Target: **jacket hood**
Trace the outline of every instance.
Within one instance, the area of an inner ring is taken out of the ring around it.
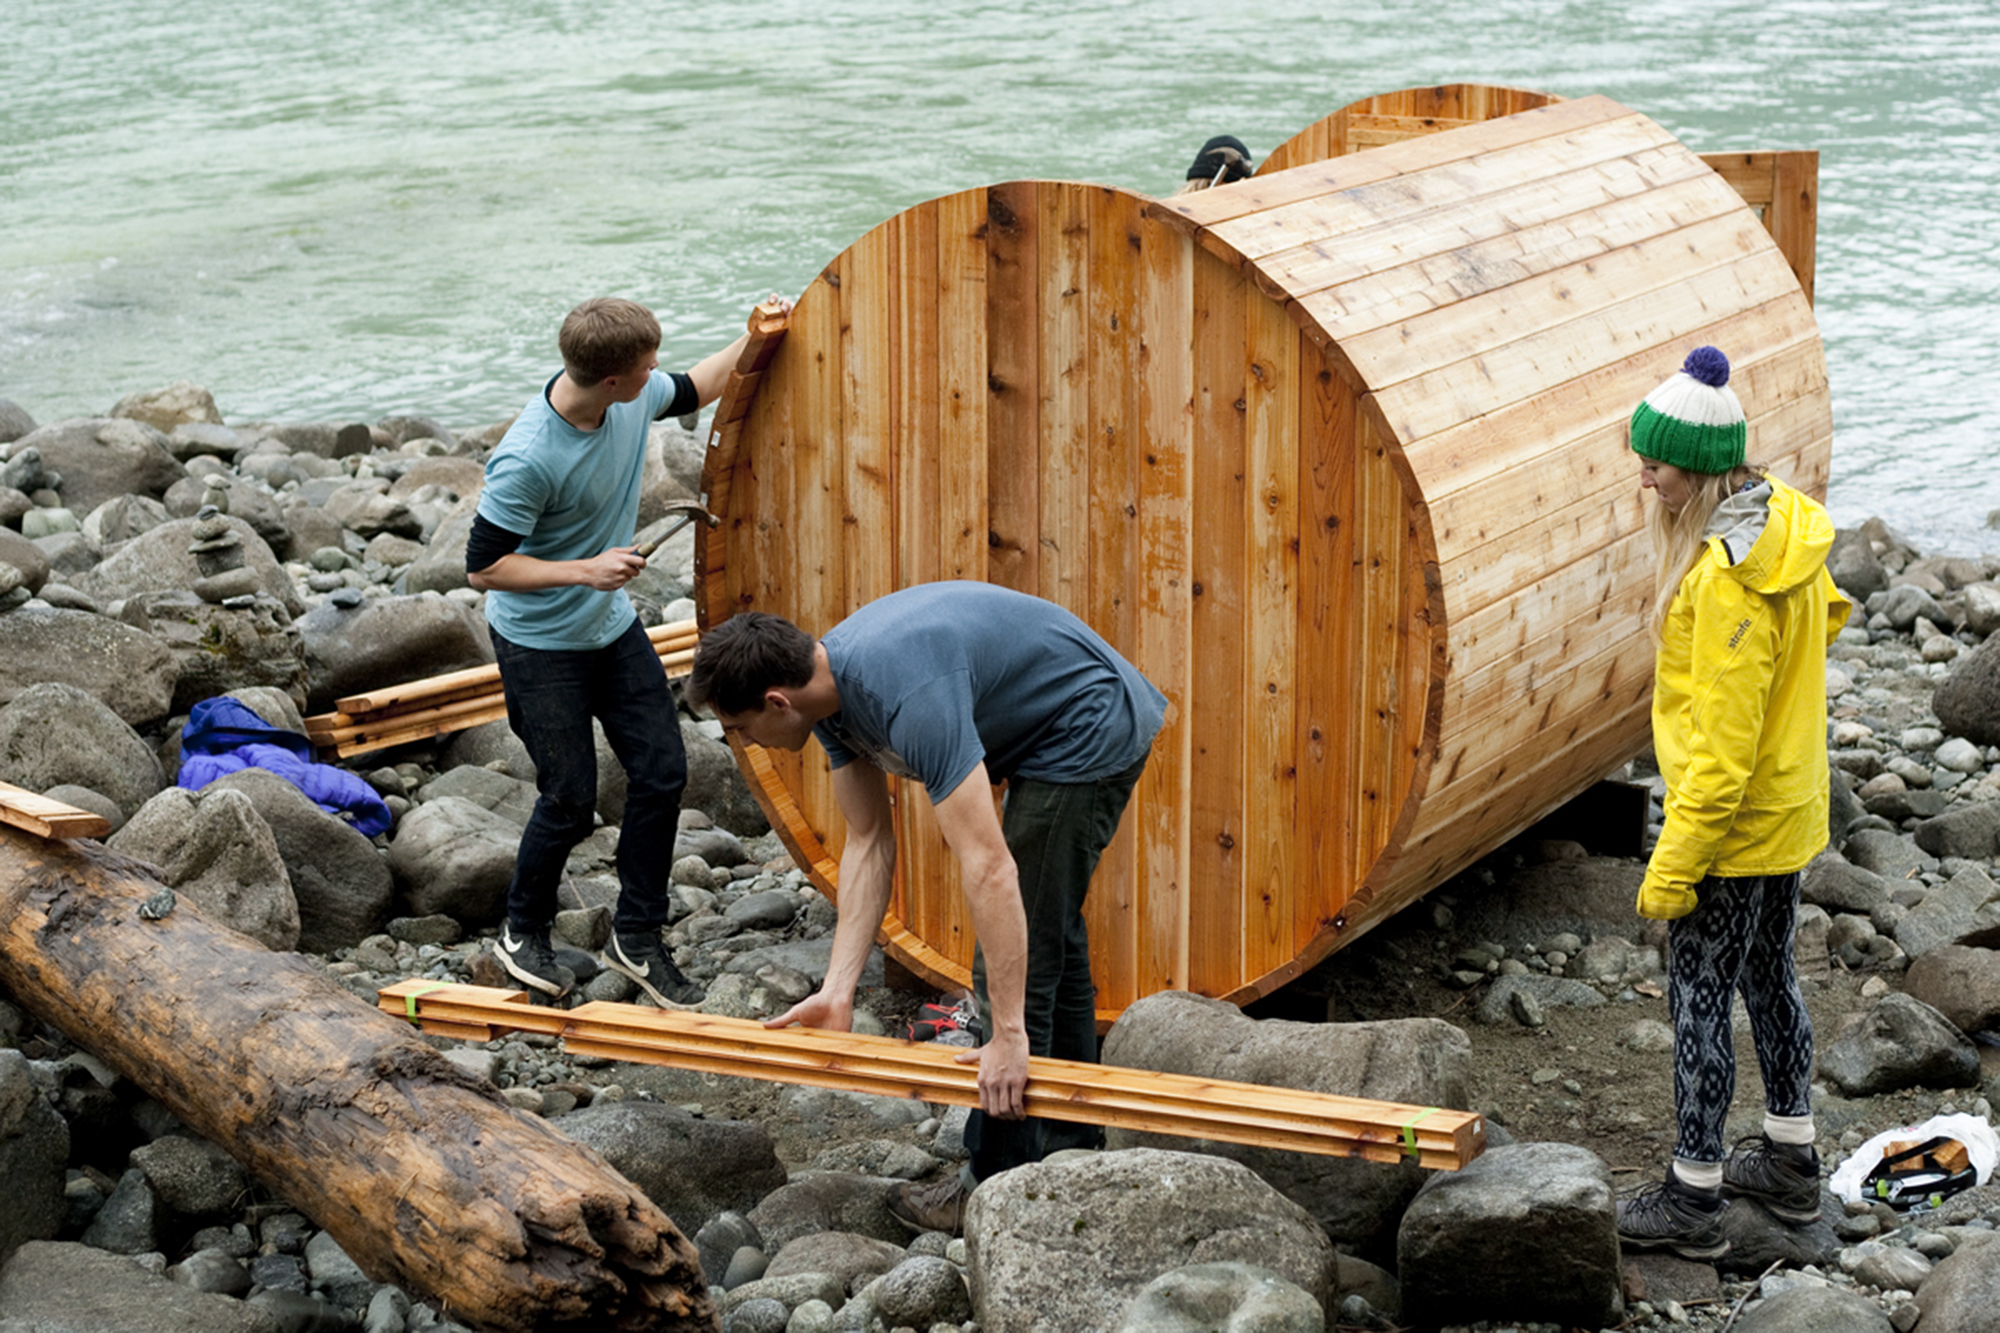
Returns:
[[[1730,575],[1755,593],[1769,595],[1789,591],[1813,581],[1823,569],[1835,537],[1834,525],[1824,509],[1799,491],[1776,481],[1766,480],[1727,497],[1712,515],[1706,536]]]

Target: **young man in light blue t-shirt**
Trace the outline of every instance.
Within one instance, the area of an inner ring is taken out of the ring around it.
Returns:
[[[584,302],[566,317],[558,339],[564,367],[523,411],[490,456],[466,557],[469,584],[488,592],[486,606],[511,724],[535,765],[539,797],[520,844],[498,954],[507,972],[537,991],[560,998],[574,986],[574,974],[557,961],[549,935],[567,855],[594,828],[597,791],[593,717],[600,723],[629,780],[616,862],[621,888],[604,963],[634,980],[657,1004],[678,1007],[701,1002],[704,992],[679,972],[660,937],[670,909],[668,878],[687,768],[674,703],[662,667],[624,588],[647,565],[634,543],[649,424],[697,410],[718,396],[745,343],[741,339],[681,375],[657,370],[660,326],[649,310],[630,300],[602,298]]]
[[[860,608],[817,642],[788,620],[760,613],[740,613],[702,637],[688,684],[691,702],[710,706],[724,726],[763,746],[799,750],[815,736],[828,754],[846,838],[839,865],[840,910],[826,980],[818,992],[769,1023],[845,1030],[851,1023],[853,993],[890,899],[895,859],[894,824],[885,774],[923,782],[954,856],[978,941],[973,974],[986,1043],[977,1054],[981,1103],[966,1126],[969,1171],[940,1182],[898,1187],[889,1210],[915,1230],[958,1230],[966,1197],[976,1182],[1064,1147],[1101,1143],[1101,1131],[1022,1117],[1028,1056],[1097,1059],[1096,1008],[1082,908],[1098,859],[1114,835],[1165,715],[1166,697],[1079,618],[1053,603],[982,582],[939,582],[903,589]],[[1000,780],[1008,783],[1003,813],[996,819],[991,791]]]

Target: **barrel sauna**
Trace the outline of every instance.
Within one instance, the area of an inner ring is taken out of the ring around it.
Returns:
[[[1265,175],[1562,101],[1556,94],[1494,85],[1460,83],[1412,88],[1361,99],[1319,120],[1270,151],[1255,174]],[[1702,160],[1731,184],[1762,220],[1790,264],[1809,302],[1814,297],[1818,154],[1811,150],[1702,153]]]
[[[1756,455],[1814,494],[1826,485],[1832,422],[1820,336],[1800,284],[1756,214],[1706,163],[1648,118],[1594,95],[1561,101],[1167,200],[1066,181],[1018,181],[946,196],[890,219],[836,258],[807,289],[761,374],[739,378],[719,407],[704,482],[720,526],[702,535],[698,617],[711,626],[746,608],[785,614],[816,635],[874,597],[931,579],[988,579],[1071,607],[1170,696],[1169,718],[1088,901],[1101,1021],[1147,993],[1180,987],[1242,1004],[1298,976],[1632,757],[1646,744],[1652,651],[1643,623],[1652,576],[1626,416],[1699,343],[1730,352]],[[897,784],[898,878],[884,933],[891,955],[940,986],[966,985],[972,942],[951,858],[922,793]],[[743,745],[737,756],[795,859],[832,895],[842,834],[823,752],[775,753]]]

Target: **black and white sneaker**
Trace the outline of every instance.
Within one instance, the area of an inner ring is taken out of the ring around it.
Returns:
[[[504,969],[513,977],[529,987],[553,998],[566,996],[575,986],[575,976],[571,970],[557,962],[548,929],[517,931],[509,921],[504,925],[495,951]]]
[[[1686,1185],[1669,1169],[1665,1179],[1616,1202],[1617,1233],[1622,1246],[1629,1250],[1664,1250],[1690,1260],[1713,1261],[1726,1255],[1732,1246],[1723,1229],[1722,1220],[1727,1204],[1718,1191],[1705,1191]]]
[[[616,932],[604,955],[604,965],[632,979],[660,1008],[693,1009],[706,998],[704,989],[686,977],[678,968],[665,948],[659,931]]]

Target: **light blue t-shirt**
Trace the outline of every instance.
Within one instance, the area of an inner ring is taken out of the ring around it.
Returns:
[[[1164,719],[1166,697],[1075,615],[1051,602],[980,582],[939,582],[895,592],[859,609],[822,639],[843,707],[814,729],[835,768],[864,757],[886,772],[921,781],[936,801],[948,797],[983,759],[994,782],[1019,777],[1057,783],[1079,783],[1116,775],[1144,757]]]
[[[542,560],[576,560],[634,543],[649,424],[675,393],[672,379],[656,370],[637,400],[611,405],[597,431],[579,431],[555,412],[544,388],[527,406],[488,459],[478,513],[498,528],[525,536],[518,553]],[[630,626],[636,614],[625,592],[574,586],[522,592],[490,591],[484,610],[491,628],[512,643],[542,650],[593,650],[613,642]]]

